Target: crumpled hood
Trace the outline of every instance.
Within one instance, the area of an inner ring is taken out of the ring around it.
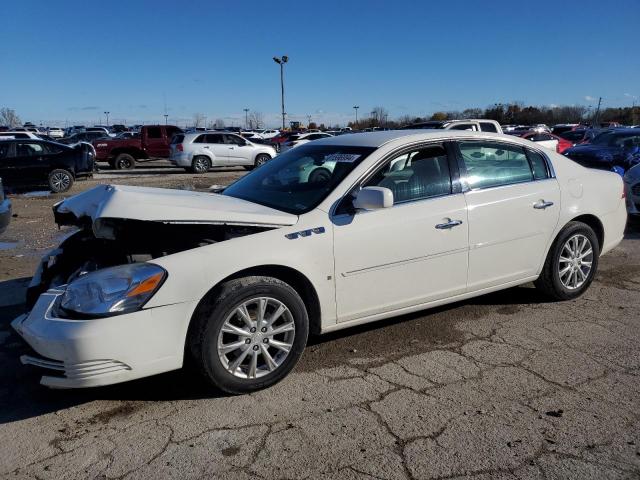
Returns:
[[[280,226],[294,225],[299,220],[297,216],[237,198],[216,194],[182,190],[114,185],[101,185],[54,205],[55,221],[60,225],[78,225],[91,223],[95,232],[98,237],[102,219],[123,219],[169,223],[195,223],[237,225]]]

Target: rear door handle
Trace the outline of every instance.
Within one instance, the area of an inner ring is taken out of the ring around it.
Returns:
[[[534,204],[533,207],[535,209],[545,209],[554,205],[554,202],[541,200],[539,202]]]
[[[209,146],[204,146],[203,148],[207,149],[211,148]]]
[[[460,220],[456,220],[446,219],[447,221],[446,223],[436,224],[434,228],[442,230],[445,229],[450,229],[457,226],[461,225],[463,222]]]

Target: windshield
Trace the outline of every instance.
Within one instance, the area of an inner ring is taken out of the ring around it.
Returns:
[[[289,213],[302,214],[314,208],[360,163],[376,149],[372,147],[354,147],[305,144],[278,156],[239,180],[224,190],[222,194],[246,200]]]

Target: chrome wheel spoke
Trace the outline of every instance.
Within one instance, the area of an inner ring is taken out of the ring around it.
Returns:
[[[231,364],[230,362],[228,370],[232,373],[234,373],[245,359],[250,351],[249,349],[245,349]]]
[[[266,365],[269,370],[271,371],[275,370],[278,366],[273,358],[268,351],[268,349],[265,345],[261,345],[262,355],[262,356],[265,360]]]
[[[563,278],[566,274],[572,270],[572,269],[571,265],[568,266],[559,271],[560,278]]]
[[[278,326],[269,332],[269,336],[274,336],[283,333],[293,331],[295,328],[293,321],[292,321],[285,324]]]
[[[257,372],[257,368],[258,352],[254,351],[252,351],[252,356],[250,362],[248,374],[249,379],[250,378],[256,378]]]
[[[581,253],[581,255],[577,258],[582,259],[592,254],[594,250],[590,249],[585,252]]]
[[[287,343],[276,340],[270,340],[268,345],[288,353],[290,350],[292,346],[292,344]]]
[[[244,337],[250,337],[251,333],[236,326],[226,322],[221,331],[225,333],[226,333],[232,334]]]
[[[241,306],[236,309],[236,312],[241,319],[243,320],[246,325],[250,328],[254,327],[253,322],[248,311],[246,304],[242,304]]]
[[[219,348],[220,351],[226,354],[236,350],[246,345],[245,341],[237,341],[237,342],[226,344]]]
[[[269,329],[277,319],[281,317],[284,312],[288,310],[287,309],[283,304],[278,307],[278,308],[270,317],[265,326]]]

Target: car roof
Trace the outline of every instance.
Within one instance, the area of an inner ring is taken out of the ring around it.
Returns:
[[[319,139],[314,141],[314,144],[323,145],[353,146],[372,147],[378,148],[385,144],[396,140],[403,139],[414,141],[421,141],[476,137],[480,139],[492,138],[499,139],[514,140],[516,137],[493,132],[482,132],[449,130],[437,129],[432,130],[426,129],[417,129],[415,130],[393,130],[358,133],[349,133],[338,136]]]

